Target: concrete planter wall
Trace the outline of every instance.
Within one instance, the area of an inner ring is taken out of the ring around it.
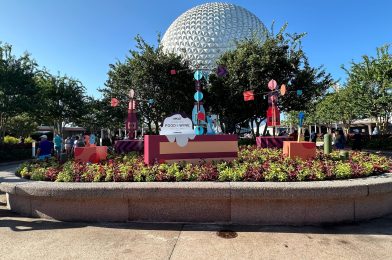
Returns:
[[[392,173],[374,177],[351,180],[315,182],[282,183],[224,182],[135,183],[64,183],[36,182],[4,183],[0,184],[0,190],[7,192],[8,204],[11,210],[26,216],[48,218],[69,221],[121,221],[167,222],[223,223],[240,224],[292,224],[297,225],[327,223],[363,220],[378,217],[392,213]]]

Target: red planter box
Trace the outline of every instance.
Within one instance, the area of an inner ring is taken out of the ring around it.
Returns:
[[[144,162],[151,165],[156,162],[161,163],[168,163],[184,161],[196,163],[201,161],[224,160],[232,160],[238,157],[238,139],[237,135],[206,135],[196,136],[194,140],[189,140],[188,144],[184,147],[178,146],[175,142],[170,143],[166,137],[162,135],[145,135],[144,140]]]
[[[129,153],[133,151],[139,152],[143,152],[144,148],[144,144],[143,140],[119,140],[115,142],[115,146],[114,146],[116,153]]]
[[[288,141],[284,141],[283,144],[283,154],[288,157],[293,158],[297,157],[305,160],[316,157],[316,143],[312,142],[306,142]]]
[[[91,145],[88,147],[75,147],[74,154],[75,161],[84,162],[98,163],[99,161],[104,160],[107,158],[107,146],[99,146]]]
[[[283,142],[286,141],[287,141],[291,139],[287,136],[275,136],[277,137],[271,136],[258,136],[260,137],[256,137],[256,143],[258,148],[283,148]]]

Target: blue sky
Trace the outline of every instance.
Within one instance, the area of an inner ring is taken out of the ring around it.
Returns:
[[[156,44],[157,32],[164,33],[171,23],[185,11],[197,5],[211,1],[174,0],[168,1],[96,0],[68,0],[64,1],[54,0],[0,0],[0,41],[10,43],[18,56],[26,50],[36,59],[40,66],[44,66],[54,73],[60,72],[81,80],[86,87],[89,95],[100,96],[96,89],[104,86],[110,63],[124,59],[130,49],[134,48],[134,36],[139,34],[149,42]],[[332,76],[344,83],[345,72],[339,67],[343,64],[348,65],[351,60],[359,60],[363,54],[375,55],[377,47],[387,43],[392,43],[392,1],[384,0],[326,0],[322,1],[306,0],[283,0],[277,1],[250,0],[246,1],[225,1],[244,7],[253,13],[269,28],[274,20],[276,32],[286,21],[289,25],[288,32],[307,32],[308,34],[303,41],[303,47],[313,67],[323,65]]]

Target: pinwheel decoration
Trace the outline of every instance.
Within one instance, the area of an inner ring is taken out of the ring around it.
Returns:
[[[282,96],[289,92],[294,92],[292,91],[287,91],[287,88],[285,84],[281,84],[280,89],[277,82],[273,79],[269,81],[267,85],[270,90],[269,92],[259,93],[261,94],[265,97],[268,97],[267,121],[267,126],[279,126],[280,124],[280,111],[277,105],[278,101],[279,94]],[[251,90],[243,91],[244,101],[253,101],[255,96],[254,91]],[[303,95],[302,94],[302,90],[296,90],[297,96]]]
[[[128,103],[128,111],[127,118],[125,126],[128,136],[129,139],[134,139],[136,136],[136,131],[138,127],[137,116],[136,117],[137,107],[137,102],[147,102],[148,106],[153,106],[154,102],[155,102],[154,99],[142,100],[144,99],[136,99],[135,94],[135,90],[131,89],[128,94],[128,95],[130,99]],[[111,98],[111,102],[110,103],[112,107],[117,107],[120,103],[118,99],[116,98]]]

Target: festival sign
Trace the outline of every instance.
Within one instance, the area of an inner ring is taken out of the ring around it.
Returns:
[[[160,133],[160,135],[165,135],[170,142],[176,142],[181,148],[187,145],[189,139],[194,139],[196,135],[192,124],[192,120],[179,114],[176,114],[166,118],[163,123]]]

